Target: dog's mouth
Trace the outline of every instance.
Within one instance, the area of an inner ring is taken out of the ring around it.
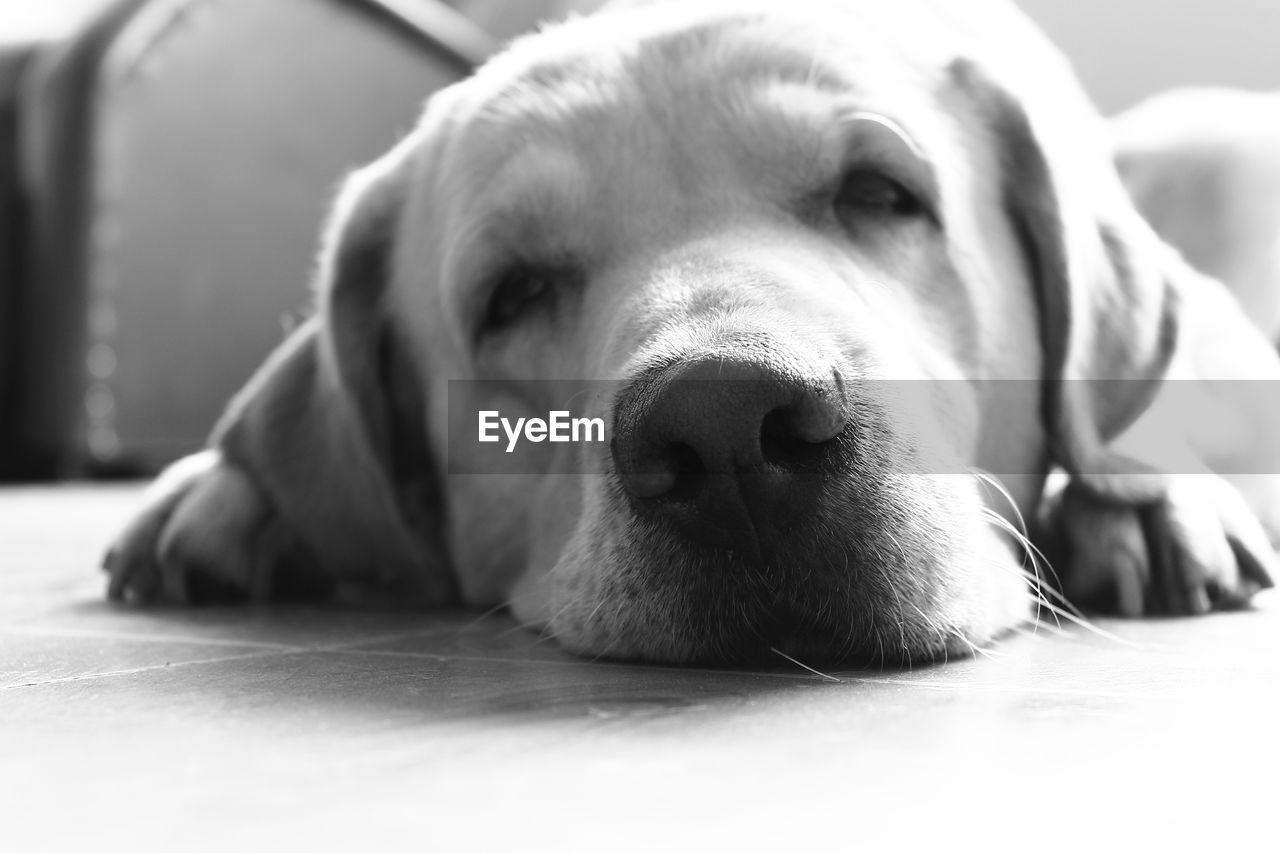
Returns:
[[[598,502],[602,511],[584,518],[553,575],[560,600],[551,602],[551,632],[570,648],[590,656],[692,664],[741,664],[792,658],[809,662],[887,665],[947,655],[970,647],[968,568],[987,562],[985,534],[969,478],[928,473],[917,448],[876,400],[848,384],[836,389],[785,375],[764,376],[752,365],[717,358],[714,381],[703,376],[709,365],[683,363],[668,374],[649,375],[618,396],[611,470]]]
[[[973,562],[977,545],[966,533],[968,526],[956,518],[957,496],[947,490],[956,483],[919,477],[867,479],[865,469],[856,476],[850,471],[824,478],[808,511],[744,530],[730,542],[728,527],[700,540],[691,537],[675,524],[624,513],[617,527],[584,543],[565,573],[575,575],[570,602],[558,605],[550,630],[568,647],[591,656],[693,664],[734,665],[778,661],[781,655],[814,664],[889,665],[954,653],[966,644],[950,610],[955,594],[954,562]]]

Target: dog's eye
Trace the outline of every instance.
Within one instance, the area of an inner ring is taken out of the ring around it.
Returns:
[[[501,277],[490,298],[485,315],[485,328],[495,330],[508,326],[537,303],[550,296],[553,286],[552,276],[548,272],[529,267],[518,267],[508,271]]]
[[[846,176],[834,199],[834,204],[838,214],[846,213],[900,216],[914,216],[922,211],[921,203],[917,197],[896,181],[876,172],[859,170]]]

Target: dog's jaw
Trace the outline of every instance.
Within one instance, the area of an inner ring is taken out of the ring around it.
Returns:
[[[793,520],[783,535],[773,531],[765,549],[728,547],[692,541],[662,521],[638,515],[613,470],[583,479],[582,515],[555,560],[525,574],[510,595],[511,607],[519,619],[548,633],[570,650],[593,657],[689,664],[761,662],[782,654],[809,661],[888,665],[966,655],[1024,621],[1030,613],[1030,580],[1021,564],[1022,556],[983,501],[985,484],[967,473],[925,473],[919,454],[886,423],[865,414],[877,405],[862,399],[854,404],[863,414],[841,439],[859,447],[834,471],[812,481],[814,499],[811,517]]]
[[[527,576],[511,599],[514,613],[524,622],[541,628],[570,650],[592,657],[686,664],[759,663],[783,654],[808,662],[889,665],[967,655],[1026,620],[1031,610],[1028,581],[1006,536],[981,520],[975,489],[961,477],[913,475],[913,489],[872,497],[863,483],[847,490],[849,518],[817,549],[796,549],[769,566],[724,550],[691,550],[683,543],[644,532],[625,514],[611,513],[613,524],[585,515],[555,567],[544,576]]]

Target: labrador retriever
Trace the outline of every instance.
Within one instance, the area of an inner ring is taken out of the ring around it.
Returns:
[[[1280,343],[1280,93],[1207,87],[1178,89],[1153,96],[1113,119],[1117,166],[1140,211],[1161,237],[1179,249],[1196,269],[1221,280],[1243,304],[1248,315],[1272,341]]]
[[[465,81],[433,96],[416,131],[345,184],[323,242],[314,317],[288,339],[228,407],[206,450],[166,471],[106,559],[112,598],[180,601],[216,596],[267,598],[295,587],[367,584],[429,604],[508,605],[519,619],[582,655],[679,663],[739,663],[772,655],[895,663],[967,653],[1001,636],[1055,600],[1035,544],[1052,545],[1064,590],[1128,612],[1193,612],[1244,605],[1275,569],[1275,477],[1241,488],[1226,476],[1280,472],[1273,440],[1280,413],[1253,394],[1216,403],[1223,417],[1187,417],[1183,396],[1162,404],[1172,381],[1280,378],[1280,361],[1219,284],[1195,274],[1143,222],[1116,176],[1106,130],[1060,55],[1007,3],[794,1],[625,3],[520,40]],[[562,410],[609,427],[607,441],[546,442],[547,415]],[[484,420],[526,425],[505,469],[490,467],[505,445],[481,442]],[[1066,486],[1044,492],[1052,469]]]

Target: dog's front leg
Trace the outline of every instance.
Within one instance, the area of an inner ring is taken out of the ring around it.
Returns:
[[[109,575],[109,598],[176,603],[217,598],[264,600],[277,591],[282,568],[291,560],[305,565],[305,542],[278,511],[267,486],[275,477],[253,469],[261,462],[254,452],[245,453],[241,431],[275,412],[284,415],[290,399],[313,393],[305,379],[315,374],[316,329],[312,325],[297,331],[233,403],[215,434],[211,448],[173,463],[146,492],[143,507],[110,548],[103,564]],[[289,418],[277,418],[276,440],[285,444],[296,443],[295,454],[308,443]],[[325,575],[313,562],[310,578],[316,590],[325,587]]]
[[[1081,471],[1049,493],[1043,517],[1063,591],[1075,603],[1129,615],[1197,613],[1244,606],[1259,590],[1271,587],[1280,567],[1274,548],[1280,541],[1280,358],[1216,281],[1190,275],[1181,289],[1180,341],[1167,378],[1149,408],[1111,447],[1127,470]]]
[[[213,599],[259,600],[300,593],[318,593],[338,581],[406,585],[417,599],[444,601],[452,595],[447,573],[427,531],[414,529],[368,438],[359,401],[345,393],[331,357],[332,343],[318,317],[299,329],[277,351],[227,409],[208,450],[176,462],[148,491],[143,509],[112,546],[105,561],[111,598],[174,602]]]

